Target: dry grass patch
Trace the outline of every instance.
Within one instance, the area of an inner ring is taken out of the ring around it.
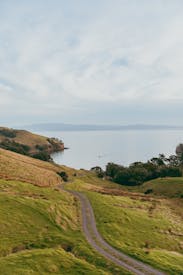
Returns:
[[[20,180],[22,181],[31,183],[35,185],[42,186],[50,186],[59,184],[61,181],[60,177],[56,174],[56,170],[60,170],[59,169],[48,163],[46,163],[24,156],[6,150],[0,149],[0,178],[7,179]]]
[[[46,187],[60,184],[62,182],[61,177],[56,172],[65,171],[68,175],[71,179],[76,172],[75,168],[74,170],[65,166],[60,166],[53,163],[46,162],[22,155],[6,150],[0,149],[0,179],[18,180],[34,184],[35,185],[42,186]]]

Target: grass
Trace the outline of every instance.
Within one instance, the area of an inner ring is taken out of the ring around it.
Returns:
[[[57,185],[61,183],[61,179],[56,172],[65,171],[72,179],[72,176],[75,172],[75,170],[64,166],[60,166],[55,164],[43,161],[38,160],[25,156],[6,150],[0,149],[0,178],[14,180],[18,180],[31,183],[35,185],[42,186],[47,187],[45,186],[50,186]]]
[[[169,197],[183,197],[183,177],[178,177],[176,178],[162,178],[147,182],[142,185],[142,187],[140,187],[140,191],[144,192],[149,189],[152,189],[152,193],[155,195]]]
[[[50,249],[39,249],[31,251],[20,253],[15,255],[11,255],[5,258],[0,259],[1,271],[3,275],[16,274],[33,274],[37,275],[44,274],[62,274],[66,275],[75,274],[81,275],[80,274],[102,275],[109,274],[109,273],[99,268],[92,264],[87,262],[83,259],[79,259],[72,254],[67,252],[60,248],[54,249]]]
[[[0,231],[1,239],[0,256],[5,256],[15,251],[30,249],[36,247],[38,248],[51,247],[61,243],[68,242],[71,233],[76,233],[76,237],[79,227],[79,219],[75,199],[66,193],[59,193],[58,191],[46,188],[46,189],[41,188],[24,183],[12,181],[8,181],[0,180],[0,203],[1,207],[0,212]]]
[[[182,178],[159,179],[149,182],[138,188],[127,188],[98,178],[92,173],[82,170],[77,171],[67,167],[41,161],[0,149],[0,265],[2,274],[46,274],[50,273],[63,274],[130,274],[109,262],[93,250],[86,241],[82,233],[81,226],[80,207],[74,197],[66,192],[59,192],[56,186],[62,182],[57,172],[64,171],[68,174],[71,181],[67,184],[67,188],[85,192],[91,201],[95,214],[98,228],[102,235],[111,245],[128,254],[161,269],[166,271],[170,274],[181,274],[183,267],[183,215],[182,211],[183,201],[179,195],[182,190]],[[149,195],[140,194],[150,188],[153,189],[153,193]]]
[[[183,203],[181,199],[174,199],[144,196],[144,194],[136,193],[135,197],[131,192],[125,192],[124,195],[114,195],[112,190],[111,194],[101,194],[101,190],[106,189],[110,190],[108,182],[101,181],[102,187],[99,186],[99,181],[97,178],[97,184],[86,182],[83,177],[68,185],[68,188],[85,192],[92,204],[94,211],[99,231],[102,235],[111,245],[128,254],[158,268],[166,271],[170,274],[181,274],[183,267],[183,215],[182,211]],[[121,189],[118,188],[120,194]]]
[[[57,274],[129,274],[106,260],[92,249],[85,240],[81,230],[80,213],[80,208],[74,197],[66,192],[60,192],[56,189],[50,187],[46,188],[42,188],[24,182],[0,179],[0,184],[0,249],[0,265],[2,274],[47,274],[51,272]]]

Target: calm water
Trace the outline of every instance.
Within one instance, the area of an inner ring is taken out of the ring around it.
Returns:
[[[107,163],[110,162],[126,165],[136,161],[145,161],[161,153],[167,155],[174,154],[176,146],[180,143],[183,143],[183,131],[174,130],[144,131],[131,130],[129,131],[89,131],[47,132],[38,133],[51,137],[57,137],[63,140],[65,144],[70,149],[52,155],[55,162],[59,164],[63,164],[71,167],[89,169],[95,166],[100,166],[104,168]]]

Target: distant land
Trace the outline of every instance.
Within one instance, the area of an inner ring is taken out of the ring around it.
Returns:
[[[171,125],[154,125],[142,124],[122,125],[105,125],[85,124],[75,124],[55,123],[42,123],[38,124],[26,125],[21,128],[23,128],[27,130],[36,131],[100,131],[104,131],[121,130],[119,131],[126,130],[183,130],[183,126]]]
[[[65,149],[63,141],[60,140],[56,138],[51,138],[45,137],[41,135],[34,134],[26,130],[20,130],[4,127],[0,127],[0,148],[12,151],[39,159],[48,161],[51,160],[51,153],[62,151]]]

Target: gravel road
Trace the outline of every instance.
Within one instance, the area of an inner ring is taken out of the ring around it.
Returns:
[[[66,191],[70,193],[76,197],[80,201],[81,205],[82,221],[82,225],[83,231],[87,240],[93,248],[106,258],[119,266],[124,268],[134,274],[141,275],[164,275],[166,274],[162,272],[157,270],[152,267],[129,256],[119,251],[111,246],[104,240],[100,234],[97,229],[94,215],[92,207],[88,199],[83,193],[76,191],[72,191],[64,189]],[[59,188],[63,189],[63,187]]]

